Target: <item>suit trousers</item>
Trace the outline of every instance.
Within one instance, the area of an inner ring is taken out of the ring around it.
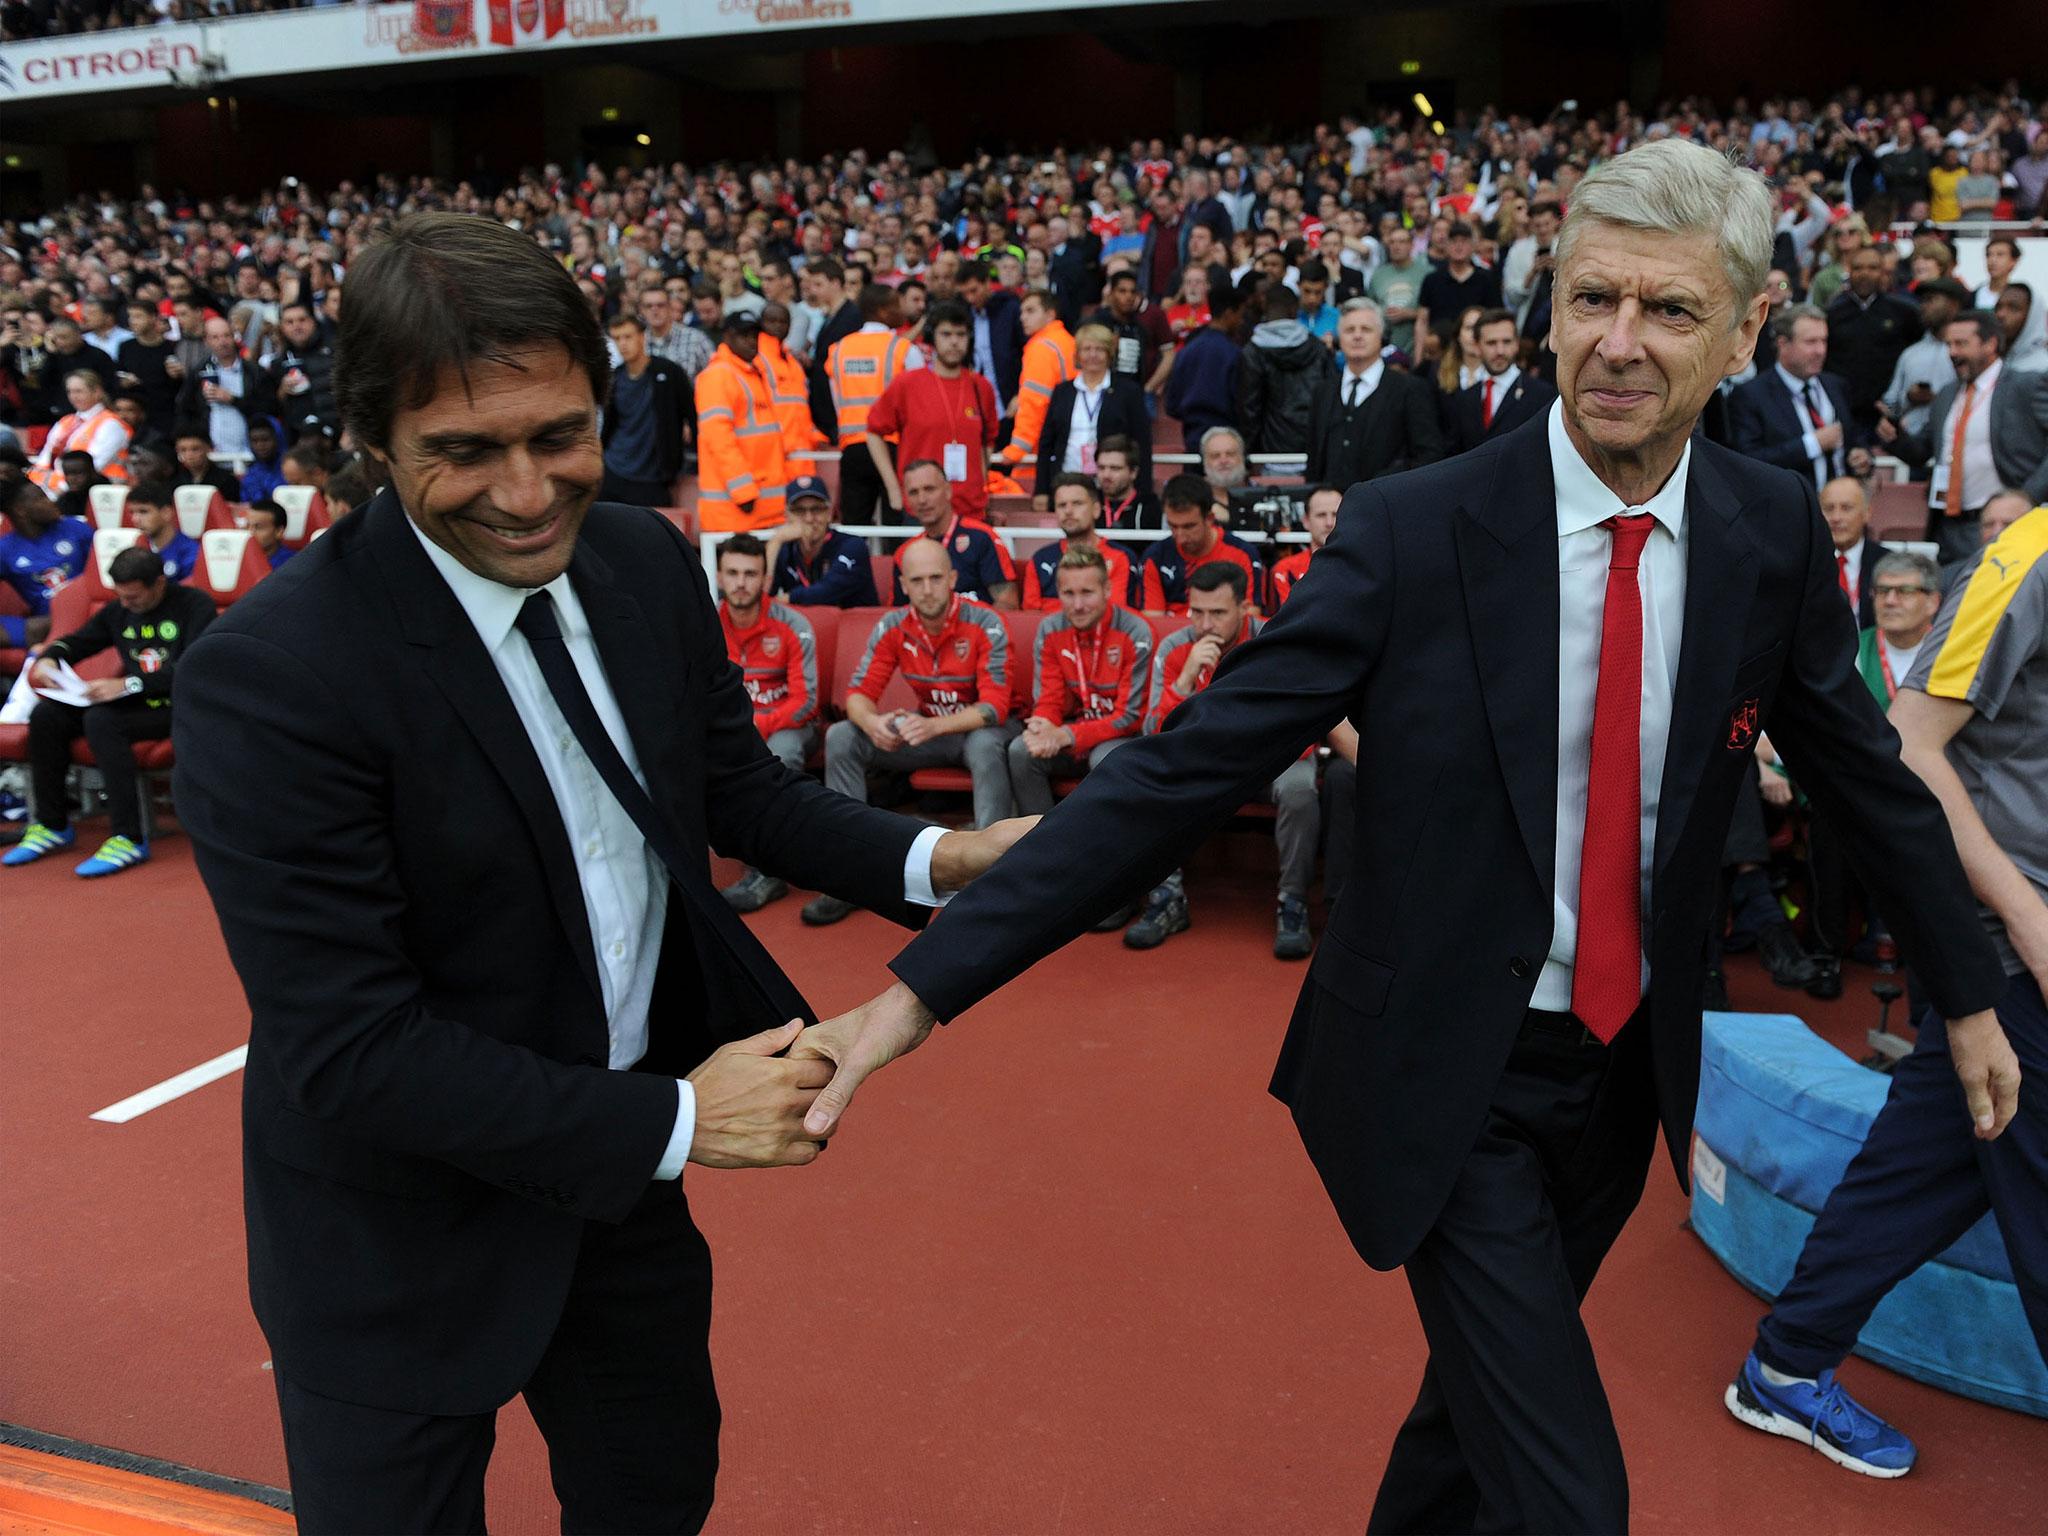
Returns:
[[[907,772],[922,768],[965,767],[972,777],[975,824],[980,829],[1015,813],[1006,746],[1019,729],[1013,722],[939,737],[920,745],[885,752],[848,719],[833,723],[826,735],[825,786],[857,800],[867,800],[866,776],[870,769]]]
[[[1431,1353],[1418,1398],[1395,1441],[1367,1529],[1373,1532],[1613,1532],[1627,1529],[1628,1491],[1622,1454],[1579,1307],[1605,1255],[1639,1200],[1655,1144],[1656,1120],[1646,1009],[1604,1047],[1570,1015],[1530,1012],[1523,1021],[1479,1136],[1436,1222],[1405,1267]]]
[[[565,1536],[628,1531],[693,1533],[701,1529],[714,1499],[720,1414],[709,1354],[711,1260],[678,1183],[654,1182],[623,1223],[586,1222],[572,1285],[556,1331],[523,1394],[546,1443]],[[310,1392],[280,1369],[275,1372],[296,1521],[301,1533],[484,1533],[485,1472],[495,1440],[495,1413],[440,1417],[342,1402]]]
[[[40,700],[32,711],[28,726],[28,746],[34,813],[38,820],[58,831],[69,825],[65,786],[71,744],[81,736],[87,740],[105,787],[111,833],[140,843],[145,837],[134,743],[168,738],[171,733],[171,709],[153,708],[137,697],[80,707],[48,699]]]
[[[865,442],[842,448],[839,469],[838,505],[834,521],[849,525],[872,524],[884,518],[891,523],[906,522],[904,514],[891,511],[887,505],[884,486]]]
[[[2048,1010],[2031,975],[2011,976],[1996,1014],[2021,1063],[2022,1085],[2017,1115],[1997,1140],[1977,1140],[1948,1049],[1946,1023],[1932,1008],[1921,1017],[1914,1051],[1897,1064],[1884,1106],[1808,1235],[1792,1278],[1759,1328],[1755,1352],[1774,1369],[1808,1378],[1840,1365],[1878,1304],[1900,1281],[1962,1236],[1988,1210],[1995,1212],[2036,1347],[2048,1358],[2048,1100],[2027,1088],[2048,1080]]]

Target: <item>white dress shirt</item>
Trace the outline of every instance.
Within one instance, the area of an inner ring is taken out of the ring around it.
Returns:
[[[1091,388],[1078,374],[1074,380],[1076,395],[1070,415],[1067,441],[1061,467],[1063,473],[1083,473],[1083,452],[1097,443],[1101,410],[1111,376],[1107,373]]]
[[[1560,584],[1558,746],[1553,938],[1529,1006],[1562,1013],[1571,1009],[1582,847],[1587,806],[1593,720],[1612,534],[1598,524],[1617,514],[1649,513],[1657,523],[1643,549],[1637,573],[1644,621],[1640,716],[1641,852],[1645,935],[1658,810],[1682,634],[1686,576],[1685,494],[1691,456],[1689,443],[1667,482],[1646,504],[1628,507],[1601,483],[1569,440],[1558,403],[1551,405],[1548,426],[1556,508]]]
[[[1947,468],[1945,506],[1962,511],[1977,510],[1995,494],[2000,484],[1991,445],[1992,394],[2002,370],[2002,359],[1994,361],[1969,385],[1959,385],[1949,413],[1941,425],[1940,464]],[[1963,410],[1967,397],[1970,413],[1964,427],[1963,460],[1960,472],[1951,462],[1957,413]]]
[[[658,969],[670,889],[668,873],[578,743],[515,620],[531,591],[499,584],[470,570],[411,524],[426,554],[450,588],[489,653],[538,758],[572,848],[597,963],[609,1038],[609,1068],[629,1070],[646,1055],[649,1006]],[[598,717],[635,779],[645,788],[646,779],[575,589],[565,572],[542,589],[552,596],[564,642]],[[678,1079],[678,1114],[669,1142],[652,1177],[668,1181],[681,1177],[694,1133],[694,1089],[686,1079]],[[946,829],[932,826],[915,840],[905,867],[906,899],[926,906],[944,905],[931,889],[931,851]]]
[[[245,453],[249,451],[247,420],[238,406],[222,402],[206,402],[208,407],[208,427],[214,448],[221,453]],[[239,361],[224,366],[215,361],[218,385],[238,400],[245,399],[247,394],[244,384],[244,365]]]
[[[1827,391],[1817,380],[1802,381],[1779,364],[1773,368],[1783,387],[1790,393],[1797,418],[1801,425],[1801,445],[1812,469],[1817,488],[1821,488],[1840,471],[1838,461],[1841,451],[1825,452],[1820,447],[1808,408],[1809,401],[1818,412],[1822,425],[1834,423],[1836,415]]]
[[[1370,398],[1380,384],[1385,372],[1385,362],[1376,358],[1362,373],[1356,372],[1349,363],[1345,364],[1342,373],[1339,398],[1345,408],[1354,408]]]
[[[1861,562],[1863,557],[1864,541],[1860,536],[1856,542],[1846,549],[1838,549],[1838,572],[1846,577],[1847,587],[1846,597],[1852,609],[1858,605],[1862,588]]]

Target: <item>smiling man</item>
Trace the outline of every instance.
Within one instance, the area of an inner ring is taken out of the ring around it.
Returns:
[[[1765,184],[1706,148],[1667,138],[1602,161],[1576,188],[1558,246],[1551,336],[1561,397],[1547,412],[1453,460],[1353,488],[1313,569],[1259,635],[1239,644],[1159,731],[1122,747],[892,964],[897,986],[805,1035],[793,1054],[829,1056],[839,1069],[806,1118],[815,1134],[832,1127],[861,1079],[1167,873],[1187,849],[1348,715],[1359,731],[1352,871],[1314,958],[1273,1077],[1357,1251],[1375,1268],[1404,1266],[1432,1354],[1417,1403],[1397,1438],[1369,1526],[1373,1531],[1623,1531],[1629,1522],[1626,1468],[1578,1304],[1641,1194],[1659,1125],[1683,1178],[1699,1078],[1703,951],[1730,814],[1764,727],[1815,802],[1836,821],[1940,1012],[1976,1135],[1995,1137],[2014,1113],[2018,1067],[1991,1008],[2005,987],[1938,804],[1912,772],[1856,668],[1856,642],[1812,482],[1692,438],[1701,408],[1722,379],[1747,367],[1765,312],[1774,210]]]
[[[253,1013],[244,1094],[244,1176],[252,1300],[272,1349],[298,1526],[303,1531],[479,1531],[496,1409],[523,1393],[547,1442],[565,1530],[695,1531],[712,1501],[719,1415],[708,1353],[710,1261],[678,1183],[686,1161],[724,1168],[808,1164],[823,1146],[800,1122],[827,1070],[779,1057],[810,1009],[709,881],[710,849],[913,925],[1018,830],[950,835],[837,796],[784,766],[764,743],[693,550],[658,513],[594,502],[605,469],[597,416],[609,382],[604,337],[572,278],[531,241],[488,219],[421,214],[351,263],[336,373],[340,414],[392,483],[233,608],[177,668],[177,802]]]

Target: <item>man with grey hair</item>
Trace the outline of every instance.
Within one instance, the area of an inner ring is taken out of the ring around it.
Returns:
[[[1249,474],[1245,438],[1235,428],[1220,425],[1209,428],[1200,436],[1199,447],[1203,475],[1215,491],[1219,502],[1227,499],[1229,492],[1248,484]]]
[[[1327,482],[1343,489],[1393,471],[1437,462],[1445,453],[1434,393],[1423,379],[1402,370],[1389,369],[1383,359],[1384,315],[1381,306],[1370,297],[1350,299],[1341,310],[1336,334],[1341,368],[1321,383],[1311,407],[1306,478],[1309,483]]]
[[[1623,1456],[1578,1304],[1641,1195],[1659,1124],[1683,1180],[1699,1083],[1704,948],[1730,814],[1764,728],[1813,800],[1836,818],[1941,1013],[1976,1134],[1995,1137],[2015,1111],[2018,1067],[1991,1008],[2005,988],[1936,800],[1908,769],[1862,681],[1813,484],[1694,437],[1701,409],[1720,381],[1747,366],[1765,315],[1773,204],[1764,182],[1705,148],[1673,137],[1604,160],[1577,184],[1557,249],[1552,328],[1560,397],[1541,417],[1442,463],[1351,489],[1334,533],[1278,614],[1153,734],[1120,749],[891,964],[897,984],[865,1005],[813,1028],[791,1050],[836,1063],[805,1128],[834,1127],[863,1079],[1174,868],[1188,847],[1348,716],[1359,731],[1352,871],[1310,969],[1273,1078],[1357,1250],[1375,1268],[1404,1267],[1432,1353],[1416,1405],[1399,1432],[1369,1530],[1624,1531],[1629,1519]]]
[[[1829,334],[1826,316],[1811,304],[1786,304],[1770,322],[1778,346],[1775,366],[1736,387],[1728,397],[1730,444],[1736,451],[1809,477],[1819,488],[1845,472],[1853,427],[1846,381],[1825,370]]]

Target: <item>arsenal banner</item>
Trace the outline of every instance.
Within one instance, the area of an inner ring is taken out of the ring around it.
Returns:
[[[489,0],[490,41],[497,46],[512,46],[521,41],[553,39],[566,26],[566,0]]]

